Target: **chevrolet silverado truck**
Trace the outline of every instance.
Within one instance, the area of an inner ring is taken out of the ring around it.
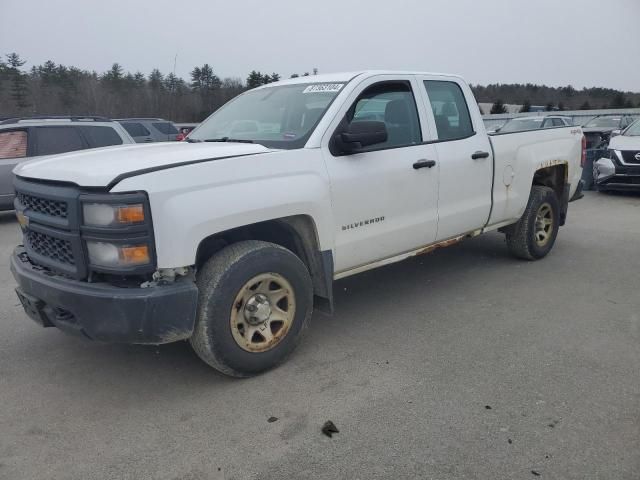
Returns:
[[[22,164],[15,169],[16,211],[24,239],[10,258],[19,298],[27,314],[44,327],[54,326],[96,341],[157,345],[188,339],[199,356],[212,367],[230,376],[252,376],[278,365],[294,350],[314,310],[333,311],[332,282],[497,229],[505,234],[509,251],[519,259],[534,260],[547,256],[567,215],[568,201],[578,190],[586,148],[580,127],[561,127],[488,136],[470,87],[459,76],[425,73],[371,71],[290,79],[249,90],[217,110],[182,142],[113,147],[54,156]]]

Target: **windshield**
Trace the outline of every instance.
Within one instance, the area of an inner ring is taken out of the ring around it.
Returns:
[[[315,127],[331,103],[343,87],[345,83],[309,83],[268,87],[249,91],[237,97],[212,114],[188,136],[190,141],[248,141],[261,144],[270,148],[290,149],[303,147]]]
[[[625,136],[640,136],[640,120],[637,120],[627,128],[623,134]]]
[[[584,127],[594,127],[615,128],[619,128],[621,120],[621,117],[596,117],[585,124]]]
[[[509,132],[513,132],[527,130],[537,129],[541,128],[543,118],[537,118],[535,119],[513,119],[508,122],[500,129],[500,133]]]

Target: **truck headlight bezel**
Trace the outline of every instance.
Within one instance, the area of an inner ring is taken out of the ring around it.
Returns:
[[[80,196],[81,233],[88,269],[94,272],[121,275],[141,275],[151,273],[156,270],[156,255],[152,221],[149,201],[145,192],[131,192],[133,193],[84,194]]]

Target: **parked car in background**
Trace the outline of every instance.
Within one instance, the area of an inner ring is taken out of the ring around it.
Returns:
[[[609,142],[612,135],[614,135],[624,129],[634,121],[634,117],[630,115],[601,115],[593,118],[584,124],[583,129],[586,138],[587,156],[583,171],[583,178],[585,189],[589,190],[593,189],[594,183],[594,164],[598,159],[606,156]]]
[[[199,124],[200,123],[177,123],[175,125],[179,132],[178,137],[178,141],[181,141],[185,139],[188,134],[196,128]]]
[[[0,210],[12,210],[14,197],[13,176],[12,170],[17,164],[35,157],[100,147],[124,144],[134,144],[133,140],[122,126],[116,122],[102,117],[74,117],[38,117],[6,119],[0,122]]]
[[[172,122],[158,118],[127,118],[125,119],[116,119],[127,131],[132,138],[138,143],[173,141],[179,140],[178,136],[180,132]]]
[[[593,118],[584,124],[583,131],[587,140],[587,148],[590,149],[606,146],[613,132],[618,133],[634,122],[634,117],[630,115],[602,115]]]
[[[594,165],[593,173],[597,190],[601,191],[616,190],[640,190],[640,120],[637,120],[623,131],[620,135],[613,137],[609,142],[606,156],[596,161]]]
[[[573,125],[570,117],[559,116],[555,115],[549,115],[546,116],[517,117],[509,120],[501,127],[495,129],[495,132],[506,133],[556,127],[564,127]]]

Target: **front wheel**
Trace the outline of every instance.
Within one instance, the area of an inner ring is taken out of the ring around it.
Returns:
[[[230,376],[246,377],[255,375],[277,366],[294,350],[311,316],[313,288],[309,272],[304,263],[290,251],[278,245],[260,241],[244,241],[230,245],[213,255],[197,273],[197,283],[199,291],[198,309],[194,333],[190,341],[193,348],[200,358],[219,371]]]
[[[527,206],[521,218],[506,235],[507,243],[510,253],[516,257],[528,260],[535,260],[545,257],[551,250],[555,242],[559,227],[559,219],[560,211],[558,198],[554,190],[548,187],[533,185]]]

